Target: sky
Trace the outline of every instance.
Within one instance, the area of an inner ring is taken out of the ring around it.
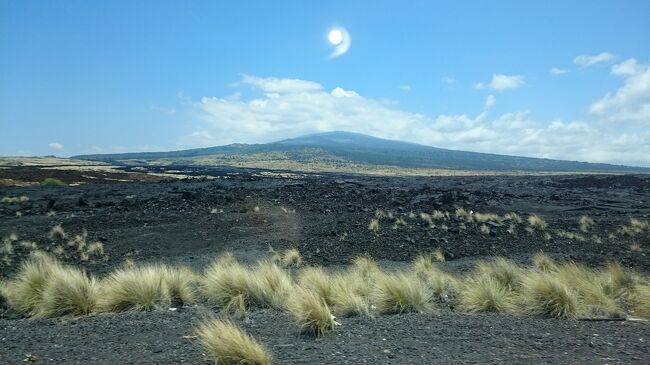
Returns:
[[[514,155],[650,166],[650,1],[382,1],[74,1],[0,1],[0,155],[47,155],[70,156],[75,154],[173,150],[236,143],[264,143],[316,132],[344,130],[445,148]],[[328,37],[333,29],[340,32],[334,45]]]

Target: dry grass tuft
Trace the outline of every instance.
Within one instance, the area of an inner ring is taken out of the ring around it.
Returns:
[[[638,243],[634,243],[630,244],[630,247],[629,247],[632,252],[641,252],[642,250],[641,245]]]
[[[558,267],[554,259],[542,252],[537,252],[533,257],[533,267],[538,270],[542,272],[547,273],[557,271]]]
[[[631,218],[628,224],[623,226],[620,231],[624,235],[633,236],[641,233],[646,230],[650,231],[650,221],[642,221],[638,219]]]
[[[515,305],[515,293],[492,276],[485,275],[471,278],[461,285],[459,296],[459,306],[461,310],[469,312],[503,312],[513,310]]]
[[[61,239],[66,239],[67,235],[61,225],[62,224],[57,224],[51,228],[47,236],[51,239],[58,237]]]
[[[450,217],[449,213],[445,211],[435,210],[431,213],[431,218],[434,220],[448,220],[451,218]]]
[[[474,220],[480,223],[485,223],[489,221],[497,222],[497,223],[502,221],[504,219],[497,214],[493,213],[483,213],[477,212],[472,216],[474,216]]]
[[[206,351],[218,365],[269,365],[271,362],[271,356],[267,348],[262,345],[230,321],[215,319],[205,319],[199,326],[196,332],[198,338],[203,347]]]
[[[636,289],[637,294],[632,308],[632,312],[637,316],[650,319],[650,284],[645,284],[643,285],[639,285]]]
[[[298,283],[301,287],[310,291],[322,298],[328,305],[333,305],[333,298],[334,290],[332,284],[332,279],[330,274],[320,267],[308,267],[301,270],[298,275]]]
[[[360,271],[352,270],[346,273],[340,273],[333,276],[332,281],[332,294],[331,299],[333,312],[338,316],[342,316],[346,317],[358,315],[370,315],[370,306],[367,297],[371,289],[371,287]]]
[[[283,270],[274,263],[270,262],[259,262],[249,274],[248,278],[249,282],[250,296],[253,303],[265,307],[282,308],[285,304],[288,297],[293,288],[293,283],[291,278],[288,273]]]
[[[303,261],[302,257],[299,251],[294,248],[290,248],[292,249],[285,250],[281,258],[282,266],[286,268],[288,267],[292,267],[296,268],[301,266]]]
[[[483,224],[481,224],[480,228],[480,232],[485,235],[489,235],[490,233],[490,229],[487,225]]]
[[[227,312],[235,312],[244,313],[251,304],[251,280],[249,271],[237,262],[232,262],[228,259],[224,260],[217,259],[205,272],[202,282],[202,291],[207,300],[211,303]]]
[[[42,299],[35,317],[54,317],[68,315],[87,315],[95,310],[99,289],[98,285],[94,278],[88,276],[85,272],[75,268],[59,266],[57,265],[52,268],[51,276],[48,278],[42,294]]]
[[[521,284],[522,279],[524,275],[523,269],[513,262],[502,257],[498,257],[490,261],[478,261],[475,269],[477,277],[486,276],[493,279],[506,289],[511,290],[517,289]]]
[[[370,224],[369,222],[368,228],[369,230],[375,233],[378,233],[380,229],[379,219],[371,219]]]
[[[458,208],[457,210],[456,208],[455,214],[456,218],[463,220],[469,223],[473,222],[473,216],[471,212],[467,212],[464,208]]]
[[[424,283],[414,274],[390,273],[377,276],[374,289],[371,295],[371,302],[377,309],[381,313],[425,312],[433,310],[432,293],[428,286]]]
[[[533,230],[543,231],[547,228],[547,224],[544,219],[538,216],[539,215],[532,214],[527,218],[529,228]]]
[[[130,310],[151,310],[159,308],[168,307],[171,303],[171,296],[166,281],[167,268],[161,265],[148,265],[143,267],[129,266],[118,269],[111,274],[100,283],[102,288],[98,306],[102,311],[111,312],[118,312]]]
[[[589,217],[585,215],[584,215],[580,217],[579,222],[579,226],[581,231],[585,233],[587,233],[594,224],[594,220]]]
[[[54,259],[50,256],[42,252],[37,251],[32,253],[30,257],[20,265],[22,266],[14,279],[5,283],[3,294],[6,299],[9,306],[19,313],[29,315],[36,315],[40,311],[47,282],[52,276],[54,271],[61,269],[61,265]]]
[[[529,313],[542,316],[558,318],[572,318],[578,315],[579,305],[576,293],[555,276],[543,273],[531,273],[524,278],[522,295],[523,297],[523,311]]]
[[[292,295],[287,304],[287,309],[292,315],[301,328],[304,333],[308,333],[319,336],[332,329],[338,324],[331,312],[328,305],[321,296],[309,290],[298,288]]]
[[[352,261],[353,270],[359,273],[361,277],[367,280],[371,278],[375,275],[380,272],[380,270],[377,264],[373,258],[369,256],[359,256],[355,257]]]
[[[0,203],[13,204],[30,201],[29,200],[31,199],[27,196],[23,195],[24,196],[6,196],[0,199]]]

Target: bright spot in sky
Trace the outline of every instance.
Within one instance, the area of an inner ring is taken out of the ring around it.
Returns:
[[[341,43],[343,39],[343,33],[338,29],[334,29],[329,32],[328,37],[329,42],[334,45],[337,45]]]

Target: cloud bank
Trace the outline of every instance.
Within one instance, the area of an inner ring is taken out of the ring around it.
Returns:
[[[261,96],[247,99],[227,97],[205,97],[191,103],[191,108],[202,122],[201,127],[178,141],[181,147],[211,146],[236,142],[261,143],[318,132],[341,130],[363,133],[384,138],[404,140],[438,147],[483,152],[597,162],[623,163],[648,166],[650,153],[650,128],[636,128],[624,120],[625,129],[607,119],[613,116],[624,117],[621,113],[639,112],[650,110],[644,101],[649,86],[647,68],[619,64],[613,74],[624,74],[625,84],[619,89],[592,104],[592,113],[597,114],[592,121],[570,120],[536,121],[525,110],[490,116],[487,111],[495,104],[495,97],[486,97],[484,112],[474,116],[463,114],[431,116],[400,110],[392,103],[365,97],[352,90],[336,87],[329,90],[314,81],[245,75],[238,85],[251,87],[261,92]],[[523,78],[508,82],[493,77],[490,88],[501,90],[523,84]]]

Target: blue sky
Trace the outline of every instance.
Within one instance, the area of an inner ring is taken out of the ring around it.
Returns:
[[[650,165],[650,1],[332,1],[322,2],[294,1],[0,1],[0,155],[71,155],[83,153],[178,149],[239,142],[260,143],[326,130],[348,130],[442,147],[476,151],[578,160]],[[336,47],[328,42],[327,33],[340,26],[351,36],[349,51],[335,58],[328,57]]]

